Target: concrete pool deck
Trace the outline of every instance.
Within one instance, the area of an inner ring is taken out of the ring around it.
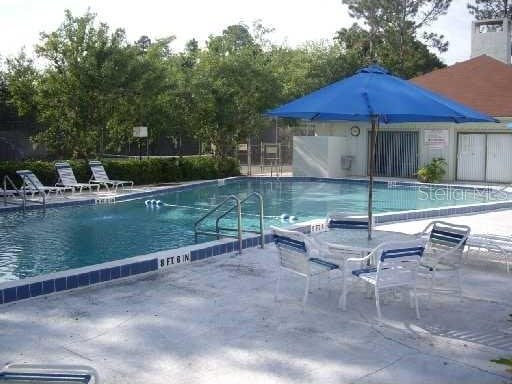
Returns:
[[[339,290],[314,289],[305,312],[299,304],[304,280],[285,274],[280,302],[274,302],[273,295],[276,278],[277,254],[272,244],[265,249],[249,249],[241,256],[221,256],[172,269],[167,272],[111,283],[108,289],[100,286],[4,305],[0,309],[0,362],[87,364],[98,369],[103,383],[298,383],[503,383],[512,381],[503,367],[489,360],[512,355],[512,335],[505,332],[510,326],[512,280],[501,262],[486,262],[472,257],[463,270],[463,303],[451,295],[435,295],[431,310],[426,308],[424,296],[420,297],[421,320],[417,320],[406,302],[392,300],[383,307],[383,323],[377,323],[374,301],[367,299],[359,288],[349,295],[347,312],[335,308]],[[475,233],[491,232],[498,234],[512,234],[512,210],[448,218],[449,221],[469,224]],[[381,228],[412,233],[424,228],[427,220],[386,225]]]

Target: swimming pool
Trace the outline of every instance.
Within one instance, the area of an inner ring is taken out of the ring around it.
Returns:
[[[80,206],[48,208],[45,213],[41,210],[0,212],[0,282],[13,280],[81,267],[194,244],[193,222],[232,193],[241,198],[254,191],[260,192],[264,199],[265,227],[272,225],[289,225],[288,221],[281,221],[281,214],[294,216],[300,221],[324,217],[330,211],[344,211],[364,214],[367,208],[367,186],[366,182],[342,181],[296,181],[292,179],[242,179],[227,180],[224,184],[211,183],[177,191],[170,191],[151,198],[161,200],[164,204],[159,207],[148,207],[144,203],[149,197],[139,198],[110,205]],[[463,197],[450,193],[433,195],[427,188],[411,184],[396,184],[376,183],[374,191],[374,209],[376,213],[472,204],[491,201],[494,196],[483,193],[467,193]],[[243,223],[246,228],[255,228],[258,221],[256,203],[250,201],[244,208]],[[228,216],[225,224],[234,226],[234,214]],[[213,237],[200,237],[200,241],[211,241]],[[212,221],[205,223],[207,228]]]

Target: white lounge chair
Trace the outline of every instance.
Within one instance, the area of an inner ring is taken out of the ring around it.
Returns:
[[[72,188],[73,193],[77,188],[81,194],[84,188],[88,189],[92,193],[94,187],[98,192],[101,184],[85,183],[80,183],[78,182],[70,165],[68,162],[61,162],[55,164],[56,169],[59,176],[59,179],[56,186],[61,186],[68,187]]]
[[[275,292],[275,300],[277,301],[279,292],[282,270],[287,271],[306,278],[306,285],[302,302],[304,307],[306,306],[312,277],[338,269],[338,265],[321,258],[322,255],[306,235],[300,232],[281,229],[282,228],[271,227],[274,237],[274,241],[279,253],[279,269]]]
[[[33,196],[36,193],[42,193],[49,197],[52,192],[56,195],[60,194],[62,196],[64,191],[72,191],[72,187],[44,186],[41,182],[33,172],[28,170],[20,170],[16,171],[22,180],[22,185],[21,190],[28,192]]]
[[[115,180],[111,180],[108,176],[101,162],[99,161],[89,161],[89,165],[92,172],[92,176],[89,183],[94,183],[104,185],[109,191],[109,187],[113,187],[116,192],[119,186],[129,185],[132,189],[134,184],[133,181]]]
[[[374,288],[378,318],[381,319],[380,298],[380,293],[386,290],[402,288],[409,290],[411,303],[411,308],[414,304],[417,318],[420,317],[418,301],[416,292],[417,272],[420,261],[424,251],[424,241],[420,239],[416,240],[384,243],[373,250],[370,254],[363,258],[348,258],[346,263],[355,262],[359,263],[374,259],[378,260],[378,266],[356,269],[351,272],[354,277],[363,281],[370,286]],[[345,279],[342,294],[342,307],[346,310],[346,300],[348,292],[348,288],[347,279]]]
[[[473,234],[469,236],[466,244],[468,248],[468,252],[471,249],[476,249],[481,255],[483,250],[489,253],[500,255],[504,258],[506,265],[506,270],[510,275],[510,269],[511,271],[509,258],[512,251],[512,236],[508,236],[489,234]]]
[[[422,271],[420,275],[430,280],[428,295],[428,304],[430,307],[432,293],[436,281],[441,277],[449,277],[455,275],[457,283],[457,290],[460,300],[462,300],[462,293],[460,267],[463,261],[463,254],[466,243],[471,230],[469,226],[456,224],[440,221],[433,221],[421,232],[416,235],[427,240],[424,255],[421,262]]]

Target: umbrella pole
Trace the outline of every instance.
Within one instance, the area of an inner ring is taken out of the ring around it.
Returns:
[[[372,236],[373,208],[373,181],[375,169],[375,153],[376,137],[379,124],[379,116],[372,116],[371,119],[370,147],[369,166],[370,164],[369,171],[368,198],[368,239],[371,240]]]

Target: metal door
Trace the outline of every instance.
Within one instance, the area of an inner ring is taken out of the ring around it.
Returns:
[[[379,131],[377,136],[376,149],[376,161],[375,176],[400,177],[414,177],[418,167],[418,147],[419,137],[418,132]]]
[[[477,181],[481,181],[485,180],[485,174],[486,168],[485,164],[486,158],[486,134],[461,134],[458,135],[457,175],[457,180]]]
[[[512,134],[487,134],[487,150],[486,173],[486,181],[493,182],[512,182]]]

